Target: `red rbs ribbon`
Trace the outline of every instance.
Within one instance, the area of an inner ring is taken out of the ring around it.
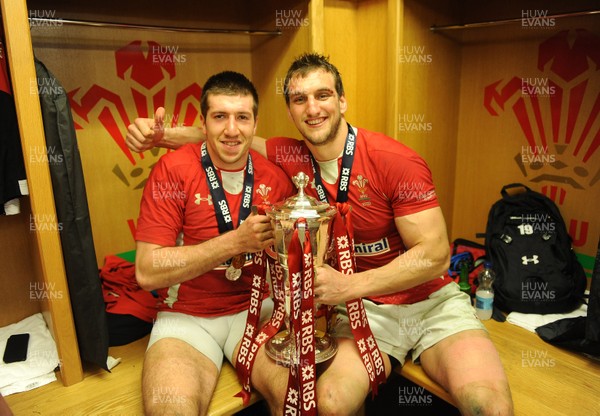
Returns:
[[[273,259],[265,255],[265,251],[261,251],[254,254],[253,269],[253,279],[250,302],[245,330],[237,357],[236,368],[238,378],[243,388],[235,397],[241,397],[245,406],[249,403],[251,392],[250,380],[252,369],[258,349],[274,335],[279,331],[285,315],[284,303],[279,299],[275,298],[273,313],[269,322],[258,331],[260,323],[260,314],[264,289],[266,285],[266,261],[268,260],[272,276],[277,274],[281,275],[281,268],[278,264],[276,268]],[[281,281],[281,277],[271,279],[275,293],[281,292],[277,284]]]
[[[382,357],[369,325],[368,320],[362,299],[359,298],[346,302],[346,306],[351,329],[362,360],[369,377],[373,396],[377,395],[378,385],[385,382],[385,369]],[[337,203],[338,212],[333,221],[334,244],[339,270],[342,274],[349,275],[353,274],[356,268],[353,246],[353,231],[351,221],[349,205],[345,203]]]
[[[302,218],[297,221],[288,252],[288,262],[290,281],[290,325],[296,348],[295,361],[290,367],[284,410],[285,415],[317,416],[316,379],[314,301],[314,273],[313,258],[309,233],[306,227],[306,221]],[[300,242],[300,229],[304,229],[304,246]]]

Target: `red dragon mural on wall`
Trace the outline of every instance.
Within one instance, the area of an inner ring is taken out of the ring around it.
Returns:
[[[150,108],[150,99],[152,110],[166,105],[173,110],[172,124],[192,125],[199,115],[199,101],[201,93],[201,86],[196,83],[191,84],[177,93],[175,103],[165,103],[166,91],[168,87],[168,80],[172,80],[176,75],[176,60],[172,58],[173,53],[160,47],[158,43],[151,41],[147,42],[147,49],[142,45],[142,41],[136,40],[115,52],[116,75],[130,86],[131,95],[135,103],[136,117],[152,117],[153,112]],[[76,88],[68,93],[72,111],[86,121],[91,110],[102,104],[104,100],[112,103],[117,110],[116,115],[109,106],[104,106],[100,114],[99,121],[129,160],[132,166],[136,166],[136,161],[125,143],[125,131],[131,121],[121,97],[99,85],[94,84],[78,99],[80,88]],[[128,186],[130,186],[121,167],[115,165],[114,173]],[[183,109],[184,103],[188,98],[193,98],[197,105],[190,103]],[[165,84],[156,92],[152,93],[158,84]],[[84,128],[75,122],[75,128],[79,130]],[[135,189],[143,187],[143,183],[136,185]]]
[[[600,92],[598,88],[598,78],[600,74],[600,37],[582,28],[572,31],[562,31],[542,42],[538,47],[537,68],[540,76],[531,78],[513,77],[507,81],[500,80],[486,86],[484,90],[484,106],[491,116],[500,116],[501,112],[511,111],[522,131],[529,154],[525,155],[521,152],[515,156],[515,160],[524,177],[532,183],[541,185],[541,191],[561,206],[568,194],[575,191],[585,191],[597,186],[600,179],[600,167],[597,156],[597,151],[600,144]],[[586,245],[590,221],[572,218],[568,224],[574,246]]]
[[[136,40],[115,51],[116,76],[127,84],[122,90],[128,90],[135,105],[135,114],[130,115],[121,96],[98,84],[94,84],[84,93],[79,87],[67,93],[73,113],[89,124],[97,120],[90,120],[90,113],[100,111],[97,119],[127,159],[129,164],[115,164],[112,171],[125,186],[132,189],[143,189],[149,172],[137,165],[136,159],[125,143],[125,136],[127,127],[135,117],[152,117],[154,110],[160,106],[173,109],[170,125],[192,125],[197,120],[200,110],[199,103],[202,89],[199,84],[193,83],[169,96],[175,96],[174,102],[166,102],[168,89],[173,88],[169,82],[175,78],[177,62],[173,51],[149,40],[145,46],[141,40]],[[135,230],[134,220],[130,219],[128,223],[133,235]],[[158,158],[158,149],[153,149],[150,153],[152,157]],[[75,121],[75,130],[81,130],[85,127]],[[139,154],[140,159],[144,159],[144,154]]]

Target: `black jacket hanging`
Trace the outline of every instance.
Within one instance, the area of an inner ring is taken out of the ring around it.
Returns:
[[[60,236],[78,343],[82,360],[96,364],[107,370],[108,344],[108,330],[105,313],[105,308],[95,253],[83,173],[71,111],[64,89],[43,63],[36,59],[35,62],[50,171],[58,222],[61,227]]]

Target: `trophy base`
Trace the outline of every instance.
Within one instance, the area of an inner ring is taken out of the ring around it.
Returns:
[[[283,366],[288,367],[293,363],[295,355],[295,349],[288,330],[284,330],[272,337],[267,343],[265,347],[266,354],[278,364]],[[334,338],[320,330],[315,330],[315,360],[316,364],[326,361],[334,356],[337,352],[337,344]]]

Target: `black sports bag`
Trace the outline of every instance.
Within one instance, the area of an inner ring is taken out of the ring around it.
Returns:
[[[563,219],[555,203],[544,195],[534,191],[522,184],[515,183],[504,186],[501,191],[502,198],[491,207],[486,228],[485,242],[487,255],[496,273],[496,278],[493,285],[495,292],[495,306],[506,312],[512,311],[541,314],[569,312],[579,306],[587,283],[585,273],[572,248],[572,241],[568,233]],[[524,192],[511,194],[506,191],[511,188],[523,188]]]

